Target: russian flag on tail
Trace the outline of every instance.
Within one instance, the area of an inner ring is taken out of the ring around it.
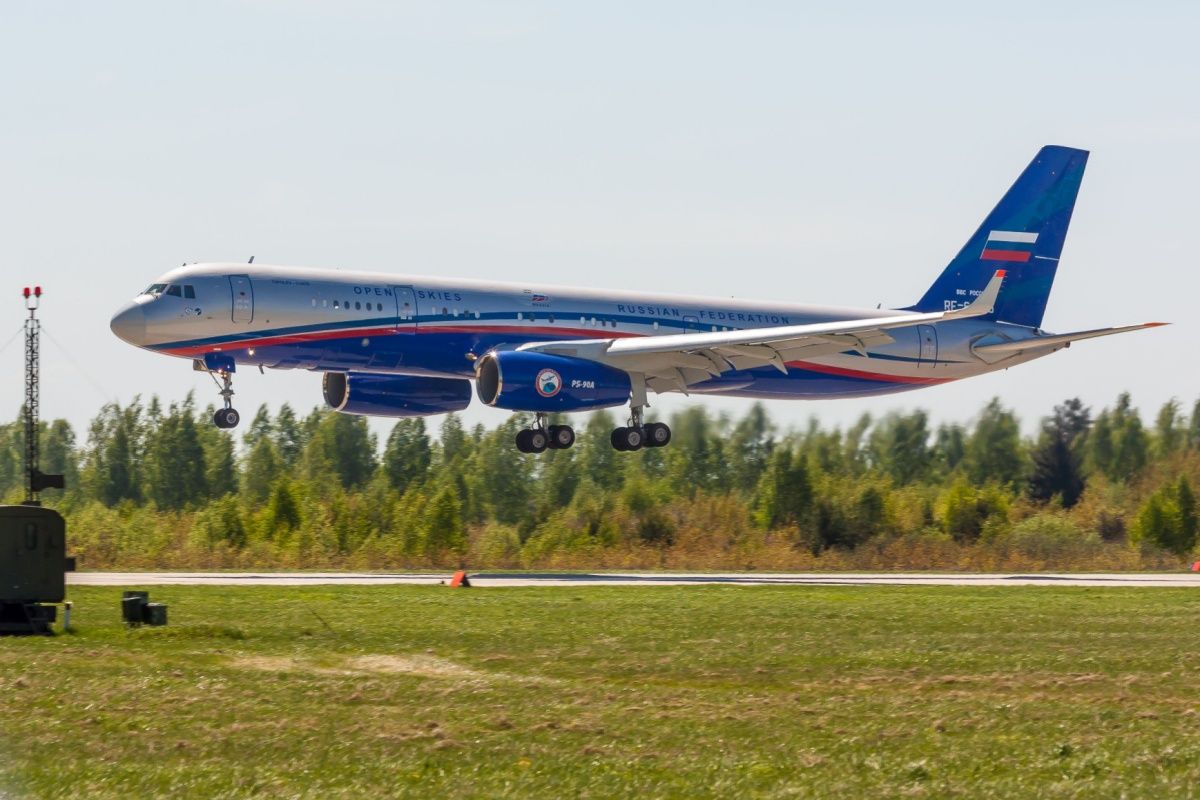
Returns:
[[[1038,233],[992,230],[989,234],[980,258],[986,261],[1027,262],[1030,258],[1034,245],[1038,238]]]

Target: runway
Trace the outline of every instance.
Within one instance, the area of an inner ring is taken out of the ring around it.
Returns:
[[[482,588],[516,587],[659,586],[705,585],[894,585],[947,586],[1032,586],[1200,588],[1200,573],[802,573],[774,573],[598,572],[592,573],[546,572],[514,573],[469,573],[471,585]],[[67,573],[67,584],[81,586],[140,586],[163,585],[263,586],[366,585],[435,585],[449,581],[450,573],[292,572],[89,572]]]

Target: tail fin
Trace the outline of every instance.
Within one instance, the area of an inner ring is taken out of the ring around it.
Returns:
[[[1033,327],[1040,327],[1087,160],[1087,151],[1058,146],[1044,146],[974,234],[912,310],[926,312],[957,308],[967,304],[982,290],[997,269],[1006,269],[1007,276],[993,313],[995,319]]]

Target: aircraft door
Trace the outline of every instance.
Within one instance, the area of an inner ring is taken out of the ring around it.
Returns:
[[[935,326],[921,325],[917,327],[920,344],[919,367],[934,367],[937,361],[938,353],[938,340]]]
[[[416,333],[417,321],[417,303],[414,291],[411,286],[392,286],[396,304],[396,333]]]
[[[253,287],[249,276],[243,275],[229,276],[232,301],[232,321],[236,323],[252,323],[254,314],[254,302]]]

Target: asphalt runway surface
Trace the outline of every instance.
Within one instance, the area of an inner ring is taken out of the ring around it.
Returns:
[[[1093,587],[1200,587],[1200,573],[774,573],[598,572],[594,573],[542,572],[518,573],[468,573],[471,584],[477,587],[588,586],[769,585],[911,585],[936,586],[1070,586]],[[223,586],[392,585],[396,584],[433,585],[449,581],[451,573],[295,572],[87,572],[67,573],[67,584],[84,586],[210,585]]]

